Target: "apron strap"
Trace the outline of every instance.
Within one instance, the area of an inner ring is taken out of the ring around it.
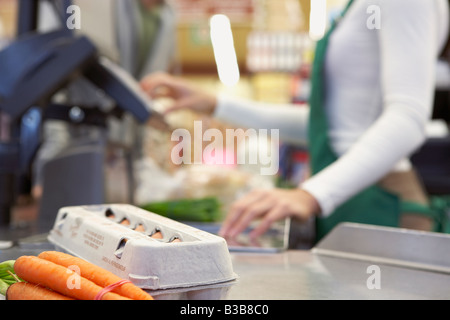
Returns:
[[[450,233],[450,223],[449,219],[450,209],[450,196],[434,196],[430,198],[430,205],[425,205],[413,202],[403,201],[401,204],[401,213],[410,213],[424,216],[432,219],[433,223],[433,230],[431,231],[437,232]]]

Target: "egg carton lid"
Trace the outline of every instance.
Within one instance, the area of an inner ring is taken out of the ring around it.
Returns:
[[[236,280],[238,276],[234,272],[227,244],[223,238],[193,227],[128,204],[106,204],[82,206],[64,207],[59,210],[53,228],[49,233],[48,240],[58,248],[88,261],[110,271],[144,289],[151,290],[193,287],[230,282]]]

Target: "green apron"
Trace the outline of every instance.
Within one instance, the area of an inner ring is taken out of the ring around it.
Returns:
[[[340,206],[329,216],[325,218],[317,218],[316,223],[316,241],[318,241],[340,222],[350,222],[395,227],[399,227],[400,216],[401,212],[414,212],[434,217],[434,212],[427,207],[414,203],[403,203],[399,197],[387,191],[376,185],[365,189]],[[309,140],[309,150],[311,162],[311,173],[314,175],[337,160],[337,157],[330,145],[328,135],[328,124],[324,108],[324,100],[325,92],[324,88],[323,69],[329,39],[337,24],[336,20],[326,35],[317,43],[314,62],[312,70],[312,89],[310,99]],[[354,0],[351,0],[343,12],[342,16],[347,12]]]

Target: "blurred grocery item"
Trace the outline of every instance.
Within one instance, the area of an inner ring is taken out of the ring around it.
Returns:
[[[86,261],[70,254],[57,251],[45,251],[36,256],[32,255],[30,256],[24,255],[19,257],[11,262],[13,266],[15,274],[11,273],[17,281],[11,284],[6,293],[7,300],[128,300],[154,300],[148,293],[134,285],[128,280],[120,278],[113,273]]]
[[[275,32],[273,31],[252,31],[247,38],[247,67],[249,71],[253,73],[260,72],[286,72],[295,73],[300,69],[305,60],[309,57],[308,53],[313,49],[313,43],[307,33],[290,32],[282,31]]]
[[[216,197],[209,197],[208,198],[198,199],[183,199],[150,203],[140,206],[144,209],[149,211],[178,221],[201,222],[217,222],[222,220],[223,216],[220,203]]]
[[[256,188],[274,188],[274,182],[266,177],[258,174],[253,174],[242,170],[210,165],[191,165],[180,170],[175,174],[175,178],[178,182],[171,195],[171,199],[200,199],[210,197],[214,197],[218,199],[222,206],[222,212],[227,212],[229,207],[233,202],[244,194]]]

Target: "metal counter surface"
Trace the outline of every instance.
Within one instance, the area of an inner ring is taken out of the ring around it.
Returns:
[[[253,299],[258,300],[274,300],[278,299],[289,300],[329,300],[334,299],[345,300],[349,299],[353,300],[380,299],[392,300],[397,299],[410,300],[425,299],[429,300],[440,299],[450,299],[450,275],[446,274],[387,265],[377,264],[380,268],[380,289],[368,289],[367,282],[372,273],[367,273],[367,268],[374,263],[342,258],[321,256],[309,251],[288,251],[283,253],[262,255],[254,254],[232,254],[235,271],[239,276],[238,282],[230,290],[228,299],[241,300]]]
[[[308,251],[294,250],[281,253],[271,254],[237,253],[232,254],[233,267],[239,278],[236,284],[231,287],[226,299],[233,300],[358,300],[375,299],[394,300],[398,299],[407,300],[435,300],[450,299],[450,275],[446,274],[384,265],[380,265],[381,289],[369,289],[366,282],[371,275],[367,273],[367,269],[372,263],[348,259],[320,256]],[[15,248],[0,251],[0,260],[16,259],[20,255],[35,255],[44,250]]]
[[[450,256],[442,253],[450,252],[450,235],[442,235],[429,233],[407,232],[397,229],[387,229],[349,224],[335,229],[326,239],[311,250],[290,250],[278,253],[232,252],[231,256],[234,270],[239,277],[237,283],[231,286],[227,296],[229,300],[363,300],[369,299],[401,300],[450,300]],[[17,243],[14,247],[0,250],[0,261],[15,259],[22,255],[36,255],[42,251],[54,249],[43,235],[37,235],[21,243]],[[369,289],[374,275],[368,267],[373,265],[378,266],[380,288]]]
[[[280,254],[265,255],[233,254],[234,271],[241,277],[239,283],[230,289],[229,299],[315,299],[355,299],[416,300],[420,299],[435,300],[450,300],[450,235],[437,233],[350,223],[342,223],[335,228],[311,250],[286,251]],[[373,285],[377,283],[379,287]]]

